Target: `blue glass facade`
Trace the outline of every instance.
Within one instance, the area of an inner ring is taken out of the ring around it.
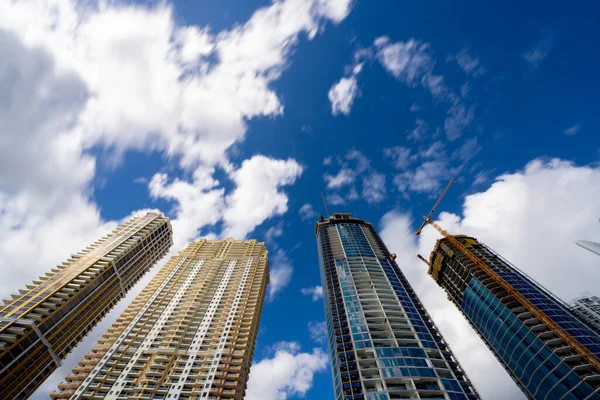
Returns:
[[[459,252],[445,239],[437,243],[430,260],[431,267],[429,272],[446,291],[506,369],[529,399],[600,399],[600,372],[586,362],[583,358],[529,312],[484,272],[475,267],[472,262]],[[490,249],[472,238],[456,237],[508,283],[595,355],[600,357],[600,336],[573,315],[565,304]]]
[[[321,276],[324,292],[325,311],[328,329],[328,339],[336,400],[381,400],[410,398],[458,400],[477,399],[478,396],[407,281],[373,227],[364,221],[351,218],[349,214],[335,214],[330,218],[317,223],[316,228]]]

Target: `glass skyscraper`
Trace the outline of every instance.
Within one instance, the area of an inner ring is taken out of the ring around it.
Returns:
[[[450,300],[457,306],[524,393],[529,399],[600,399],[600,371],[586,357],[600,357],[600,336],[572,314],[568,306],[477,239],[462,235],[455,235],[457,240],[511,286],[510,292],[506,290],[447,239],[438,240],[431,254],[429,273],[433,278],[447,293]],[[525,298],[586,349],[577,351],[577,345],[567,343],[548,326],[538,319],[515,298],[517,292]]]
[[[342,213],[337,213],[316,223],[316,233],[323,291],[335,396],[336,400],[439,399],[454,400],[478,399],[478,395],[435,326],[388,250],[371,224]]]
[[[146,213],[132,218],[111,232],[49,271],[24,289],[12,295],[12,299],[4,301],[4,306],[0,308],[0,399],[27,399],[60,364],[69,353],[98,322],[158,260],[164,256],[172,244],[172,232],[169,220],[159,213]]]

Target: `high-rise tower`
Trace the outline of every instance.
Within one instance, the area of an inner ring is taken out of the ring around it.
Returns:
[[[447,238],[438,240],[430,256],[429,274],[447,293],[449,298],[459,309],[529,399],[600,399],[600,372],[592,360],[600,356],[600,337],[571,313],[568,306],[491,249],[474,238],[456,234],[455,239],[508,284],[509,290],[499,284],[498,280],[479,267]],[[524,302],[532,304],[540,318],[544,318],[537,309],[549,319],[542,321],[530,312],[532,306],[524,307]]]
[[[370,223],[354,218],[349,214],[335,213],[332,217],[316,222],[316,230],[330,352],[336,400],[376,400],[428,398],[455,400],[462,399],[478,399],[477,394],[406,279],[376,231]]]
[[[600,333],[600,297],[594,296],[590,292],[585,292],[579,297],[574,299],[571,304],[571,311],[578,317],[592,327],[598,332]]]
[[[269,280],[268,253],[263,242],[228,240],[202,240],[193,242],[171,259],[166,264],[105,333],[59,386],[59,391],[51,392],[52,399],[105,399],[110,400],[126,398],[175,399],[242,399],[245,392],[264,299]]]
[[[107,235],[70,258],[12,296],[12,300],[5,300],[0,312],[0,398],[5,399],[25,399],[60,365],[61,361],[114,305],[122,298],[133,284],[158,260],[165,255],[172,243],[172,233],[169,220],[157,212],[134,217]]]

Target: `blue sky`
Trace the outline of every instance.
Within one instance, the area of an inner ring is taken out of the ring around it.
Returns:
[[[324,212],[319,192],[323,190],[331,210],[350,212],[377,225],[406,273],[485,399],[517,398],[521,394],[416,260],[416,252],[428,255],[436,235],[427,229],[417,242],[412,233],[450,177],[459,179],[440,209],[440,219],[449,230],[475,234],[567,300],[585,290],[596,289],[588,283],[600,278],[599,259],[572,245],[575,239],[599,239],[600,147],[598,100],[597,5],[590,3],[567,6],[558,2],[497,3],[466,1],[417,2],[342,0],[229,1],[178,1],[163,3],[79,3],[26,0],[17,4],[0,2],[0,55],[0,93],[0,245],[0,266],[10,277],[0,288],[5,297],[138,210],[159,209],[174,220],[176,251],[196,237],[244,236],[268,241],[274,279],[263,312],[249,394],[250,399],[332,398],[332,386],[322,338],[315,334],[324,318],[322,302],[301,291],[320,285],[313,222]],[[49,392],[144,283],[139,284],[38,393],[42,397]],[[275,383],[266,377],[286,371]]]

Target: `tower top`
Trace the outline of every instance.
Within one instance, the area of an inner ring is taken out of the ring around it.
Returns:
[[[352,217],[351,213],[335,212],[332,215],[325,219],[322,215],[315,225],[315,234],[319,233],[318,232],[319,226],[324,225],[332,225],[342,223],[358,224],[371,225],[367,221],[355,218]]]

